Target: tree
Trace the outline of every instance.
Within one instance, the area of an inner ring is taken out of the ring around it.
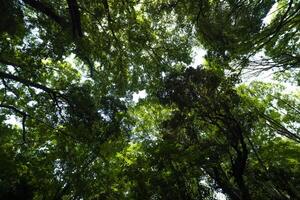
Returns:
[[[204,1],[172,0],[165,1],[115,0],[69,0],[65,1],[51,0],[1,0],[0,34],[0,159],[1,163],[0,190],[0,199],[192,199],[220,199],[219,195],[224,194],[224,198],[238,200],[263,199],[300,199],[299,120],[299,91],[286,92],[282,84],[287,76],[292,84],[299,79],[298,67],[299,63],[299,6],[297,1],[217,0]],[[272,69],[277,72],[273,74],[279,83],[253,82],[245,85],[244,73]],[[200,47],[206,51],[205,62],[197,67],[193,67],[193,50]],[[146,91],[147,97],[137,102],[133,102],[133,96],[140,91]],[[266,16],[271,16],[269,22],[265,23]],[[258,55],[263,55],[262,59],[258,59]]]

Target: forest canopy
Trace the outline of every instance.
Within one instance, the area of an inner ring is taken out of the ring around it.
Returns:
[[[300,200],[300,22],[300,1],[296,0],[80,0],[0,0],[0,199],[23,200],[107,200],[123,199],[182,200]]]

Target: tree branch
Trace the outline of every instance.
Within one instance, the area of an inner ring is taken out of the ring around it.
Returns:
[[[55,12],[50,6],[37,0],[24,0],[24,3],[27,4],[38,11],[44,14],[61,26],[63,28],[65,28],[68,23],[64,18],[60,16],[56,13]]]
[[[5,108],[11,110],[12,110],[17,113],[21,115],[22,115],[22,134],[23,142],[25,145],[26,141],[26,129],[25,122],[26,124],[26,119],[29,115],[26,112],[22,111],[15,107],[10,105],[6,105],[2,103],[0,104],[0,108]]]
[[[79,37],[83,37],[83,35],[81,25],[80,15],[79,8],[78,4],[76,0],[67,0],[69,13],[71,19],[72,25],[73,36],[74,38]]]
[[[45,86],[38,83],[33,82],[31,81],[17,76],[3,72],[0,71],[0,78],[13,80],[20,83],[33,87],[37,89],[40,89],[50,94],[54,94],[57,93],[57,92],[50,88]]]

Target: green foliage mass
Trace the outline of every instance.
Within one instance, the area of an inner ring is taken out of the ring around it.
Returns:
[[[201,200],[300,200],[300,53],[300,2],[296,0],[197,0],[65,0],[0,0],[0,189],[0,199],[23,200],[94,200],[98,199]],[[202,64],[193,62],[199,55],[199,49],[205,53]]]

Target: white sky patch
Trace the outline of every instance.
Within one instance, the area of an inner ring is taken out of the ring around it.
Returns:
[[[266,16],[263,20],[263,25],[266,26],[270,24],[274,16],[275,16],[279,9],[278,8],[278,2],[277,2],[274,4],[273,5],[269,11]]]
[[[274,69],[264,70],[252,73],[255,71],[255,67],[253,68],[245,69],[244,73],[242,75],[242,84],[244,84],[249,85],[251,82],[256,81],[261,81],[259,82],[278,84],[284,86],[286,89],[284,91],[285,94],[289,94],[297,92],[300,92],[300,87],[295,83],[279,81],[274,79],[274,75],[278,69],[277,70],[275,66]],[[260,51],[251,58],[250,57],[250,62],[257,61],[258,61],[265,58],[269,59],[271,59],[267,57],[263,51]],[[266,68],[269,66],[261,66]]]
[[[6,124],[8,124],[14,126],[18,126],[16,127],[20,128],[22,127],[21,118],[20,120],[17,116],[13,115],[8,116],[7,119],[3,122]]]
[[[8,72],[13,73],[11,74],[15,73],[15,70],[13,66],[9,65],[7,65],[7,68]]]
[[[220,192],[216,192],[215,195],[215,197],[219,200],[226,200],[227,199],[225,195],[224,194]]]
[[[66,61],[71,64],[72,67],[76,68],[75,61],[74,63],[76,55],[72,53],[64,59]]]
[[[133,93],[133,100],[135,103],[139,101],[139,99],[143,99],[146,98],[147,95],[146,90],[141,90],[141,91]]]
[[[192,50],[193,61],[191,65],[191,67],[196,68],[200,65],[204,63],[205,59],[204,56],[206,55],[207,51],[200,47],[194,47]]]
[[[145,1],[141,0],[138,4],[134,5],[135,12],[136,11],[141,11],[142,5],[144,2]]]

